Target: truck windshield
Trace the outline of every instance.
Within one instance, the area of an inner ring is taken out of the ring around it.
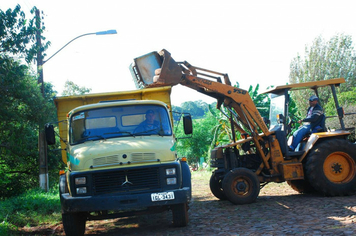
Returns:
[[[82,143],[88,141],[121,137],[134,136],[158,135],[163,136],[168,136],[172,135],[171,125],[167,110],[165,107],[157,105],[129,105],[125,106],[121,106],[105,107],[82,111],[75,113],[70,117],[69,137],[71,145]]]
[[[279,114],[280,114],[284,115],[285,103],[285,97],[286,96],[282,95],[271,94],[270,113],[270,118],[269,116],[270,122],[270,129],[274,129],[272,128],[278,125],[277,116]]]

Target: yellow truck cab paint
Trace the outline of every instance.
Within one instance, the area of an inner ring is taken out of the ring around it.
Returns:
[[[191,180],[190,171],[185,159],[181,160],[177,157],[176,146],[176,138],[173,132],[173,120],[170,99],[171,87],[164,87],[121,92],[62,97],[54,99],[57,108],[63,161],[67,166],[67,172],[60,176],[60,194],[63,225],[67,235],[84,235],[86,220],[103,219],[168,210],[173,212],[173,225],[178,226],[185,226],[188,222],[188,204],[191,198]],[[185,129],[186,135],[190,132]]]

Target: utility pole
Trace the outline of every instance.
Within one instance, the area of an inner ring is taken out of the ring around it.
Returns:
[[[39,126],[38,148],[39,150],[39,180],[40,188],[48,192],[49,188],[48,175],[47,150],[47,147],[44,130],[44,125],[40,123]],[[43,63],[42,53],[41,32],[41,20],[40,13],[39,9],[36,9],[36,26],[37,30],[36,33],[37,55],[37,67],[38,81],[40,85],[41,92],[44,98],[45,96],[44,90],[43,73],[43,67],[42,69]]]

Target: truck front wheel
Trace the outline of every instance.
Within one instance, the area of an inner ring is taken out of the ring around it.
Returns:
[[[315,146],[307,157],[306,168],[306,174],[312,186],[319,192],[327,196],[338,196],[351,195],[356,193],[356,149],[354,145],[348,141],[343,139],[329,139]]]
[[[188,217],[188,203],[181,203],[183,204],[172,205],[171,207],[173,218],[173,225],[176,227],[182,227],[187,226],[189,220]]]
[[[63,227],[65,232],[67,236],[83,236],[85,231],[86,219],[86,215],[83,213],[63,213],[62,216]]]
[[[248,204],[254,202],[257,198],[259,194],[260,190],[260,183],[256,174],[252,171],[246,168],[236,168],[232,170],[224,177],[222,185],[224,193],[229,201],[235,204]]]

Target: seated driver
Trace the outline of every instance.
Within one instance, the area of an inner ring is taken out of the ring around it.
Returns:
[[[152,133],[147,131],[153,131],[153,133],[156,133],[160,130],[160,126],[161,126],[159,121],[155,120],[155,114],[153,110],[147,110],[145,116],[146,120],[140,123],[138,127],[136,128],[134,132],[137,133],[142,133],[140,132],[147,133]]]

